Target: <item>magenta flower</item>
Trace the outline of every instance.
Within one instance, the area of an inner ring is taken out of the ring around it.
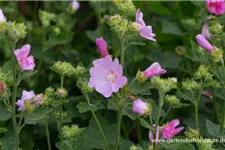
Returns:
[[[4,94],[5,87],[4,89],[4,85],[1,81],[0,83],[0,96],[3,92]]]
[[[0,22],[5,22],[6,20],[6,19],[1,9],[0,10]]]
[[[166,139],[171,139],[176,135],[181,132],[184,128],[184,127],[175,128],[180,124],[180,121],[177,119],[173,119],[175,120],[170,121],[168,125],[167,125],[162,128],[162,137]]]
[[[148,112],[149,108],[147,102],[144,102],[140,99],[136,99],[133,103],[133,111],[138,114],[141,115],[147,114],[145,113]]]
[[[207,39],[208,39],[212,36],[211,35],[209,32],[209,26],[207,24],[203,24],[202,29],[201,35],[205,37]]]
[[[34,96],[35,98],[35,94],[34,91],[27,91],[23,90],[21,99],[16,102],[16,105],[20,108],[17,110],[22,111],[24,110],[24,102],[27,100],[29,100],[33,98]]]
[[[108,55],[107,46],[107,42],[101,37],[100,37],[96,39],[96,44],[98,48],[99,52],[100,53],[102,57],[106,57]]]
[[[207,41],[205,37],[200,34],[199,33],[196,37],[197,42],[199,46],[208,51],[211,53],[214,49],[215,51],[215,48]]]
[[[160,64],[158,62],[154,62],[153,64],[144,71],[144,75],[146,78],[150,78],[154,76],[159,76],[157,75],[165,74],[167,71],[166,70],[161,68]]]
[[[136,13],[136,22],[138,25],[139,26],[138,29],[141,36],[149,40],[151,40],[155,42],[156,42],[155,35],[156,34],[152,33],[152,27],[150,26],[146,26],[146,25],[143,19],[143,14],[139,8]]]
[[[104,58],[98,59],[94,61],[93,62],[94,68],[93,66],[90,70],[90,74],[91,76],[88,84],[90,88],[95,88],[96,91],[100,93],[105,97],[107,98],[111,96],[113,92],[118,92],[120,88],[122,88],[127,82],[127,78],[123,76],[122,75],[122,65],[120,65],[118,60],[117,58],[113,61],[111,57],[108,55]]]
[[[35,66],[34,60],[33,56],[28,56],[30,52],[30,48],[31,48],[29,44],[25,45],[20,49],[15,50],[14,53],[20,65],[22,70],[33,70]]]
[[[70,4],[71,6],[74,10],[78,10],[80,8],[80,4],[77,0],[73,0]]]
[[[209,12],[216,15],[221,15],[225,13],[225,4],[224,0],[207,0],[206,3],[207,7]]]

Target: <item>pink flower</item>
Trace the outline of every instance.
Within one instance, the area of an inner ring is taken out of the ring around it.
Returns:
[[[208,51],[211,53],[215,48],[207,41],[205,37],[200,34],[199,33],[196,37],[197,42],[199,46]]]
[[[153,64],[144,71],[144,75],[146,78],[150,78],[154,76],[159,76],[157,75],[165,74],[167,71],[161,68],[160,64],[158,62],[154,62]]]
[[[209,32],[209,26],[207,24],[203,24],[202,29],[201,35],[205,37],[207,39],[208,39],[212,36],[211,35]]]
[[[30,48],[31,48],[29,44],[25,45],[20,49],[15,50],[14,53],[20,65],[22,70],[33,70],[35,66],[34,60],[33,56],[28,56],[30,52]]]
[[[180,123],[181,122],[177,119],[172,120],[168,125],[167,125],[162,128],[162,137],[166,139],[170,139],[172,138],[179,133],[185,128],[183,127],[176,128]]]
[[[209,12],[216,15],[221,15],[225,13],[225,4],[224,0],[207,0],[206,3],[207,7]]]
[[[155,141],[157,146],[158,142],[159,142],[159,132],[160,128],[158,126],[156,133],[155,137],[156,136],[154,141],[154,136],[151,130],[149,132],[149,139],[151,142],[152,145]],[[155,127],[155,123],[153,126]]]
[[[113,61],[111,57],[108,55],[104,58],[98,59],[94,61],[93,62],[94,68],[93,66],[90,70],[90,74],[91,76],[88,84],[90,88],[94,87],[95,88],[97,92],[101,93],[103,96],[107,98],[111,96],[113,92],[118,92],[120,88],[122,88],[127,82],[127,78],[123,76],[122,75],[122,65],[120,65],[118,60],[117,58]]]
[[[73,0],[70,4],[71,6],[74,10],[78,10],[80,8],[80,4],[77,0]]]
[[[140,99],[136,99],[133,103],[133,111],[138,114],[141,115],[147,114],[145,113],[148,112],[149,108],[147,102],[144,102]]]
[[[136,22],[138,25],[139,26],[138,29],[141,36],[149,40],[151,40],[155,42],[156,42],[155,35],[156,34],[152,33],[152,27],[150,26],[146,26],[146,25],[143,19],[143,14],[139,8],[136,13]]]
[[[6,20],[6,19],[1,9],[0,10],[0,22],[5,22]]]
[[[100,53],[102,57],[106,57],[108,55],[107,46],[107,42],[101,37],[100,37],[96,39],[96,44],[98,48],[99,52]]]
[[[21,99],[16,102],[16,105],[19,106],[19,109],[17,110],[22,111],[24,110],[24,102],[27,100],[29,100],[33,98],[34,96],[35,98],[35,94],[34,91],[27,91],[23,90]]]
[[[213,97],[211,93],[207,91],[202,91],[201,94],[202,95],[206,97],[211,100],[213,99]]]

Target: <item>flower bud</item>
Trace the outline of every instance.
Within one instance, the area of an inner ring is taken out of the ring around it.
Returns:
[[[201,94],[202,95],[206,97],[211,100],[213,99],[213,97],[211,93],[207,91],[202,91]]]
[[[186,51],[184,46],[177,46],[175,49],[175,53],[176,51],[177,55],[181,56],[185,54]]]
[[[55,96],[55,92],[53,88],[52,87],[48,87],[45,91],[45,96],[50,97],[54,97]]]
[[[185,134],[187,137],[193,139],[191,138],[198,139],[199,137],[199,130],[197,129],[193,129],[189,127],[188,126],[188,131],[185,132]]]
[[[1,22],[0,20],[0,34],[5,34],[7,31],[7,23],[5,22]]]
[[[1,81],[0,84],[0,95],[2,95],[3,94],[5,90],[4,85]]]
[[[108,22],[111,27],[112,25],[112,27],[117,25],[122,21],[122,17],[118,14],[117,14],[113,16],[110,16],[109,21],[110,22]]]
[[[126,1],[118,3],[116,3],[117,8],[120,10],[121,14],[128,16],[135,16],[136,11],[136,7],[134,5],[131,0],[126,0]]]
[[[212,58],[214,62],[218,62],[222,60],[223,58],[223,50],[218,48],[215,49],[217,50],[212,51]]]
[[[25,38],[27,32],[26,31],[26,26],[22,23],[8,22],[7,29],[7,34],[11,40],[16,41],[16,42],[20,40],[21,39]]]
[[[51,21],[55,21],[56,17],[57,16],[53,13],[50,13],[46,11],[40,10],[39,11],[39,17],[41,22],[44,27],[46,27],[50,26]]]
[[[202,86],[200,84],[193,80],[188,79],[188,80],[182,82],[182,88],[186,90],[193,90],[193,89],[197,90],[202,88]]]
[[[180,104],[180,100],[174,95],[166,95],[165,97],[165,101],[170,104],[170,105],[175,106]]]
[[[82,63],[78,63],[77,67],[75,69],[75,76],[80,77],[82,77],[86,71],[86,70]]]
[[[214,49],[215,51],[215,49],[205,38],[205,37],[200,34],[199,33],[196,37],[197,42],[199,46],[211,53]]]
[[[84,78],[78,78],[77,83],[77,85],[83,94],[87,94],[90,93],[94,91],[94,89],[89,87],[88,85],[88,81]]]
[[[68,93],[66,89],[62,88],[58,88],[56,91],[56,96],[61,99],[65,99],[68,95]]]
[[[133,103],[133,111],[138,114],[141,115],[148,115],[146,114],[151,113],[152,109],[151,104],[149,104],[146,102],[144,102],[140,99],[136,99]]]
[[[104,57],[110,54],[108,54],[107,46],[107,42],[101,37],[100,37],[96,39],[96,44],[98,48],[98,50],[101,55],[101,57]]]
[[[44,103],[43,94],[39,94],[35,96],[32,101],[33,101],[34,104],[36,104],[40,105]]]
[[[154,76],[158,76],[159,75],[167,73],[166,72],[166,70],[161,68],[160,64],[157,62],[154,63],[148,68],[144,71],[144,75],[146,78],[150,78]]]
[[[128,25],[128,30],[129,34],[131,34],[138,35],[139,31],[138,30],[139,27],[137,23],[135,22],[129,22]]]
[[[162,79],[159,77],[155,77],[151,78],[151,83],[153,86],[155,88],[162,91],[164,93],[166,93],[173,89],[177,88],[177,79],[175,78]]]
[[[136,78],[139,83],[141,83],[145,82],[148,78],[144,76],[144,72],[143,72],[139,70],[138,71],[136,75]]]
[[[130,148],[130,150],[144,150],[142,148],[138,146],[132,145]]]
[[[209,32],[214,35],[219,35],[223,33],[223,26],[219,23],[217,23],[213,25],[209,28]]]
[[[62,138],[65,139],[69,139],[74,138],[80,134],[83,130],[83,128],[80,128],[76,125],[72,125],[70,128],[67,124],[66,126],[63,126],[62,131]]]
[[[70,4],[71,8],[75,11],[79,9],[80,8],[80,4],[77,0],[73,0]]]
[[[75,71],[75,69],[70,63],[66,62],[62,62],[58,61],[59,62],[55,62],[53,66],[50,68],[61,76],[66,76],[70,77],[70,76],[74,75]]]

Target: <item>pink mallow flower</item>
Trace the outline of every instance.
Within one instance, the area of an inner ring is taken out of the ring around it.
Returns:
[[[153,64],[144,71],[144,75],[146,78],[150,78],[154,76],[159,76],[157,75],[165,74],[167,71],[166,70],[161,68],[160,64],[158,62],[154,62]]]
[[[100,37],[96,39],[96,44],[98,48],[98,50],[101,55],[101,57],[106,57],[108,54],[107,46],[107,42],[101,37]]]
[[[224,0],[207,0],[206,3],[207,7],[209,12],[216,15],[221,15],[225,13],[225,4]]]
[[[138,25],[139,26],[138,29],[141,36],[149,40],[151,40],[155,42],[156,42],[155,35],[156,34],[152,33],[152,26],[146,26],[146,25],[143,19],[143,14],[139,8],[136,13],[136,22]]]
[[[149,111],[149,108],[147,102],[144,102],[140,99],[136,99],[133,103],[133,111],[136,113],[140,115],[142,115],[147,114],[145,113]]]
[[[202,29],[201,35],[203,36],[207,39],[211,38],[211,34],[209,32],[209,28],[208,24],[203,24]]]
[[[166,139],[171,139],[176,135],[181,132],[184,128],[184,127],[175,128],[180,124],[180,121],[177,119],[175,119],[171,121],[170,120],[169,124],[168,124],[162,128],[162,137]]]
[[[196,39],[199,46],[211,53],[214,49],[215,51],[215,49],[207,40],[203,35],[199,34],[196,36]]]
[[[4,15],[2,10],[0,8],[0,22],[5,22],[6,20],[5,16]]]
[[[122,65],[120,65],[118,60],[117,58],[113,61],[111,57],[108,55],[104,58],[98,59],[94,61],[93,62],[94,68],[93,66],[90,70],[90,76],[91,76],[88,84],[90,88],[95,88],[96,91],[100,93],[105,97],[107,98],[111,96],[113,92],[118,92],[120,88],[122,88],[127,82],[127,78],[123,76],[122,75]]]
[[[16,102],[16,105],[20,108],[17,110],[22,111],[24,110],[24,102],[27,100],[29,100],[35,97],[35,95],[34,91],[27,91],[23,90],[21,99]]]
[[[71,6],[74,10],[78,10],[80,8],[80,4],[77,0],[73,0],[70,4]]]
[[[22,70],[33,70],[35,66],[34,60],[33,56],[28,56],[30,52],[30,48],[31,48],[29,44],[24,45],[21,49],[19,49],[15,50],[14,53],[20,65]]]

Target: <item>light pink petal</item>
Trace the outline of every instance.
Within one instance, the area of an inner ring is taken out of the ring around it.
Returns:
[[[211,53],[211,51],[215,49],[205,38],[205,37],[200,34],[199,33],[196,37],[196,40],[199,45],[199,46],[208,51]]]
[[[170,121],[169,125],[170,125],[174,128],[180,124],[180,121],[177,119],[173,119],[175,120]]]
[[[80,8],[80,4],[77,0],[73,0],[71,3],[71,7],[75,10],[78,10]]]
[[[27,44],[25,45],[20,49],[15,50],[14,53],[18,61],[21,62],[23,58],[25,58],[29,55],[30,51],[30,46],[31,45]]]
[[[150,130],[149,133],[149,139],[151,142],[152,145],[153,143],[153,134]]]
[[[181,132],[184,128],[185,127],[178,127],[180,128],[176,128],[174,131],[175,136],[176,135]]]
[[[103,82],[98,84],[95,86],[96,91],[100,93],[105,97],[107,98],[111,96],[112,94],[113,93],[111,84],[107,82]]]
[[[202,27],[202,33],[201,31],[202,36],[203,36],[208,39],[209,37],[210,39],[211,35],[209,32],[209,26],[206,24],[205,23]]]
[[[118,92],[120,88],[122,88],[127,82],[127,78],[123,76],[119,77],[115,82],[115,83],[112,84],[112,91],[114,92]]]
[[[34,70],[35,65],[33,56],[30,56],[26,58],[23,58],[21,62],[21,66],[22,70]]]
[[[151,40],[155,42],[156,42],[156,41],[155,37],[154,39],[155,35],[156,34],[152,33],[152,27],[150,26],[145,26],[141,28],[140,33],[141,36],[149,40]]]
[[[139,24],[139,27],[146,26],[144,21],[143,18],[143,14],[139,8],[136,13],[136,23]]]
[[[6,20],[5,16],[4,15],[2,10],[0,8],[0,22],[5,22]]]
[[[35,95],[34,91],[27,91],[23,90],[21,100],[25,100],[33,98]]]

